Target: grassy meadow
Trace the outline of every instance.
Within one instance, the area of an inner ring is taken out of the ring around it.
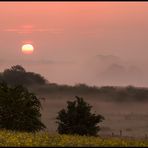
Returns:
[[[47,132],[28,133],[24,132],[16,132],[4,130],[1,130],[0,133],[0,146],[14,146],[18,147],[23,146],[44,146],[53,147],[60,146],[58,147],[74,146],[81,147],[79,146],[84,146],[88,147],[92,146],[125,146],[123,147],[130,146],[148,146],[148,140],[141,139],[141,140],[122,138],[112,137],[108,138],[94,137],[81,136],[73,135],[64,135],[54,134],[50,134]]]

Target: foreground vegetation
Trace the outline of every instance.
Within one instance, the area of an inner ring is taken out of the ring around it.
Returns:
[[[54,134],[50,134],[47,132],[28,133],[22,132],[15,132],[11,131],[1,130],[0,133],[0,146],[19,146],[17,147],[24,146],[49,146],[47,147],[57,146],[61,147],[68,146],[91,146],[148,146],[148,141],[146,140],[132,140],[128,139],[112,138],[91,137],[84,136],[64,135]]]

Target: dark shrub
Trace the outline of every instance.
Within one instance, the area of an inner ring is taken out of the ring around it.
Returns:
[[[41,105],[39,99],[32,93],[28,92],[28,90],[22,86],[9,87],[6,83],[2,82],[1,84],[0,82],[0,128],[4,128],[4,129],[20,131],[34,132],[45,128],[45,127],[41,121],[40,118],[41,116],[40,111]]]
[[[68,101],[67,104],[67,109],[62,109],[58,114],[57,120],[58,126],[58,132],[61,134],[74,134],[83,135],[96,136],[98,131],[100,130],[100,128],[97,124],[103,121],[104,119],[104,117],[100,115],[96,115],[91,113],[91,110],[92,106],[91,106],[84,101],[83,98],[77,97],[76,95],[76,99],[78,100],[72,102]]]

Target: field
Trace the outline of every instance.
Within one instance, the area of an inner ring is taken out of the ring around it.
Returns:
[[[86,147],[93,146],[148,146],[148,140],[141,139],[141,140],[132,139],[122,138],[111,138],[113,137],[108,138],[94,137],[80,136],[68,135],[50,134],[47,132],[30,133],[16,132],[1,130],[0,133],[0,146],[19,146],[17,147],[24,146],[43,146],[54,147],[58,146],[60,147],[69,146],[73,146],[77,147],[82,146],[88,146]]]
[[[99,133],[100,136],[111,136],[112,134],[113,133],[118,136],[120,135],[120,130],[122,130],[122,136],[138,138],[144,138],[148,136],[148,118],[147,103],[141,103],[133,102],[131,103],[127,102],[123,103],[107,102],[103,102],[99,101],[96,99],[92,99],[85,96],[86,97],[84,97],[87,102],[93,106],[92,111],[102,115],[106,118],[105,119],[102,123],[99,124],[101,129]],[[53,99],[48,99],[43,102],[42,103],[43,108],[42,113],[42,120],[45,124],[49,132],[55,134],[56,132],[57,127],[56,120],[57,112],[62,109],[66,107],[66,101],[71,99],[65,99],[63,98],[59,99],[61,97],[57,97],[57,99],[53,97]],[[74,98],[72,96],[68,96],[64,98],[72,98]]]

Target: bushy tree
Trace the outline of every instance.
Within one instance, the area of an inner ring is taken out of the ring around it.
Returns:
[[[19,65],[15,65],[17,66],[13,66],[9,69],[5,69],[3,73],[2,74],[2,80],[6,82],[11,85],[17,85],[24,84],[26,81],[25,73],[26,73],[25,69]]]
[[[21,85],[13,87],[9,87],[6,83],[2,82],[1,84],[0,82],[0,128],[5,129],[11,130],[22,131],[33,132],[41,130],[45,128],[45,126],[41,121],[41,115],[40,111],[41,105],[39,99],[32,93],[28,92],[28,90],[22,86]]]
[[[100,128],[97,124],[103,121],[104,119],[105,118],[101,115],[97,115],[93,113],[91,113],[91,110],[92,106],[91,106],[83,100],[84,99],[76,96],[76,100],[74,101],[68,101],[67,104],[67,109],[62,109],[62,110],[58,112],[57,120],[58,126],[58,132],[61,134],[74,134],[83,135],[96,136]]]
[[[47,83],[47,81],[44,77],[39,74],[32,72],[26,72],[26,70],[20,65],[16,65],[14,66],[13,66],[9,69],[5,69],[4,72],[3,71],[0,75],[0,81],[4,81],[13,86],[20,85],[28,86],[36,84],[41,85],[43,85]]]

